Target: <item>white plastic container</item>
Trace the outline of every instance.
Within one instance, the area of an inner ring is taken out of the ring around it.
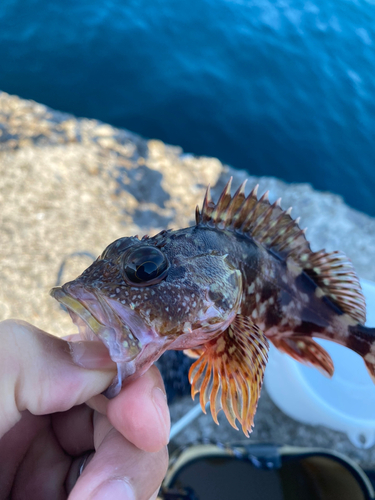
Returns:
[[[304,366],[271,346],[269,363],[266,369],[265,380],[266,389],[274,402],[284,413],[298,421],[312,425],[320,424],[335,430],[345,432],[353,444],[359,448],[369,448],[375,444],[375,387],[360,356],[348,349],[332,342],[315,339],[331,355],[335,368],[335,373],[331,379],[327,378],[315,369]],[[365,280],[361,280],[367,306],[367,326],[375,326],[375,283]]]

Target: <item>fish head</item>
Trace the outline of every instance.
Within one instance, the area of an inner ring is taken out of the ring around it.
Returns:
[[[82,337],[88,340],[100,340],[105,343],[113,360],[122,367],[122,379],[142,373],[167,349],[188,349],[202,345],[226,329],[233,319],[239,306],[242,294],[241,273],[231,265],[227,255],[208,249],[201,250],[189,229],[178,231],[165,231],[152,238],[123,237],[113,242],[104,251],[77,279],[51,290],[51,295],[67,308]]]

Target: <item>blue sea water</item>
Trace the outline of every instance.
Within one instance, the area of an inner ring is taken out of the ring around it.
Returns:
[[[180,145],[188,152],[215,156],[237,168],[245,168],[253,175],[273,175],[291,182],[311,182],[315,188],[340,193],[350,205],[375,216],[374,190],[375,186],[375,2],[368,0],[168,0],[0,0],[0,89],[82,116],[94,117],[144,135]]]

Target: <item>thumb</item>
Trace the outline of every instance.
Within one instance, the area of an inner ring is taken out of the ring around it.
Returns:
[[[100,342],[80,342],[76,344],[70,343],[42,331],[26,322],[15,320],[8,320],[0,323],[0,437],[18,422],[21,417],[21,411],[27,410],[36,415],[40,415],[69,410],[72,407],[83,403],[93,396],[99,394],[107,388],[116,373],[116,366],[110,359],[106,347]]]

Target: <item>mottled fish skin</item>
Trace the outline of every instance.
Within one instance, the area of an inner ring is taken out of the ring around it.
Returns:
[[[81,334],[85,337],[94,340],[91,328],[108,347],[112,358],[121,365],[122,378],[128,378],[132,375],[140,376],[166,349],[186,349],[202,344],[222,331],[232,322],[241,299],[241,273],[231,265],[225,252],[216,250],[220,245],[220,233],[213,231],[197,231],[195,227],[174,231],[164,231],[152,238],[121,238],[110,245],[96,261],[75,280],[64,285],[58,292],[77,300],[105,327],[99,331],[81,322],[75,313],[71,313],[74,321],[81,326]],[[130,250],[144,247],[161,249],[170,264],[166,278],[151,286],[128,285],[123,276],[123,256]],[[55,288],[51,293],[61,302],[66,303],[57,296]]]
[[[245,434],[251,431],[268,355],[268,339],[278,348],[299,361],[313,366],[330,376],[334,373],[331,357],[311,338],[318,337],[331,340],[352,349],[363,357],[373,379],[375,375],[375,330],[364,327],[365,305],[358,279],[350,262],[342,253],[312,252],[303,232],[290,216],[290,211],[281,210],[279,200],[271,205],[266,194],[258,199],[256,188],[245,197],[245,182],[231,197],[229,181],[216,205],[211,199],[208,188],[201,212],[197,209],[195,226],[175,231],[164,231],[151,238],[123,237],[109,245],[98,259],[75,280],[51,291],[52,295],[66,306],[84,337],[93,340],[103,340],[118,368],[118,377],[106,392],[111,398],[119,392],[122,382],[141,375],[166,349],[183,349],[188,355],[197,358],[189,373],[193,396],[199,392],[202,409],[210,401],[213,418],[217,423],[217,413],[222,408],[232,426],[239,421]]]

